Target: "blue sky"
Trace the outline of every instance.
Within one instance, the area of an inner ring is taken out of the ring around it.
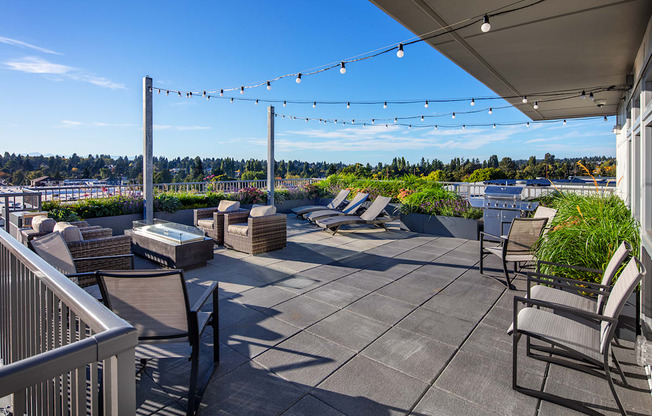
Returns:
[[[142,76],[150,75],[158,88],[199,91],[247,85],[334,62],[414,37],[411,33],[366,0],[269,2],[264,0],[243,2],[114,1],[108,2],[5,2],[0,18],[0,142],[3,150],[16,153],[137,155],[142,153]],[[337,162],[389,162],[397,156],[413,161],[438,158],[446,162],[455,157],[487,159],[492,153],[517,159],[549,152],[561,157],[600,155],[615,156],[614,120],[569,120],[566,126],[559,124],[446,130],[423,129],[378,125],[371,126],[328,124],[276,118],[276,158]],[[291,77],[274,83],[271,92],[262,87],[231,94],[237,97],[329,101],[403,100],[408,99],[494,96],[490,90],[426,44],[420,43],[407,47],[401,60],[393,53],[347,66],[344,76],[335,70],[304,78],[300,85]],[[154,95],[154,154],[165,156],[266,158],[266,106],[246,102]],[[466,103],[389,106],[352,106],[300,105],[276,106],[276,112],[299,117],[357,119],[438,114],[472,109]],[[488,114],[458,115],[456,119],[442,118],[441,124],[524,122],[529,120],[517,110],[512,108]],[[479,101],[475,108],[489,106]]]

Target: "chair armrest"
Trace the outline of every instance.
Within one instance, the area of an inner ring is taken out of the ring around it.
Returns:
[[[121,235],[119,236],[115,236],[67,243],[69,249],[73,258],[88,257],[96,257],[106,255],[114,255],[131,254],[131,238],[126,235]]]
[[[514,310],[514,316],[517,317],[518,304],[519,302],[530,306],[538,306],[566,313],[597,322],[608,322],[614,324],[618,324],[618,319],[588,311],[571,307],[565,305],[553,303],[545,301],[515,296],[513,300]],[[514,327],[517,328],[517,324],[515,319],[514,323]]]
[[[528,280],[545,282],[543,283],[548,284],[555,284],[554,282],[550,282],[543,279],[553,279],[560,282],[577,285],[579,284],[588,286],[597,290],[602,289],[602,290],[611,291],[612,286],[592,282],[582,281],[574,279],[566,278],[554,275],[550,275],[541,273],[533,272],[527,272],[527,278]]]
[[[82,236],[84,240],[90,240],[94,239],[112,237],[113,235],[113,230],[109,228],[95,228],[91,229],[80,229]]]
[[[612,287],[609,286],[588,282],[537,273],[531,272],[527,272],[527,289],[528,297],[530,297],[530,290],[532,286],[532,283],[551,286],[560,290],[574,293],[575,292],[584,292],[593,295],[601,295],[608,296]],[[579,286],[584,284],[586,287]]]
[[[605,272],[602,270],[596,269],[583,267],[581,266],[577,266],[559,263],[541,260],[537,260],[537,272],[541,269],[538,267],[542,264],[555,266],[558,267],[567,268],[575,270],[590,272],[598,274],[602,274]]]
[[[195,313],[200,311],[209,298],[211,294],[217,290],[218,286],[218,282],[216,281],[210,285],[194,303],[191,308],[191,312]]]
[[[255,225],[260,227],[266,225],[270,224],[268,225],[283,223],[287,222],[287,218],[286,214],[279,214],[281,213],[262,217],[248,217],[248,222],[250,226]]]
[[[480,237],[481,241],[485,239],[484,238],[485,235],[498,240],[502,242],[503,241],[507,241],[507,238],[493,234],[482,231],[480,233]],[[488,241],[492,241],[490,240],[485,240]]]
[[[99,270],[133,270],[133,263],[134,259],[133,254],[122,254],[120,255],[115,255],[91,257],[85,257],[73,258],[76,267],[79,272],[93,272]]]

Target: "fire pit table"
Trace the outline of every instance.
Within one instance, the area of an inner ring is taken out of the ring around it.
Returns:
[[[132,238],[132,249],[133,253],[168,267],[177,268],[187,268],[205,265],[207,260],[213,259],[213,240],[205,236],[202,230],[192,226],[155,219],[152,224],[148,224],[143,221],[134,221],[132,230],[125,230],[125,234]]]

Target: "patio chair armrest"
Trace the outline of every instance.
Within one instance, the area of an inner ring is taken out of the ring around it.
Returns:
[[[82,236],[84,240],[90,240],[94,239],[112,237],[113,233],[112,229],[108,228],[96,228],[90,229],[80,229]]]
[[[133,254],[122,254],[120,255],[116,255],[92,257],[73,258],[76,267],[79,272],[93,272],[97,270],[129,270],[133,269],[133,263],[134,259]]]
[[[196,227],[198,224],[198,220],[203,219],[209,219],[213,217],[213,213],[217,211],[218,207],[213,207],[209,208],[205,208],[195,209],[193,211],[193,222]]]
[[[191,308],[191,313],[198,313],[210,297],[216,290],[218,287],[218,283],[219,282],[215,281],[205,290],[195,302]]]
[[[576,270],[589,272],[598,274],[602,274],[605,272],[602,270],[596,269],[583,267],[581,266],[577,266],[559,263],[541,260],[537,260],[537,272],[539,269],[539,265],[546,264],[544,265],[549,265]]]
[[[515,296],[513,300],[514,310],[515,311],[514,316],[518,315],[516,312],[518,307],[518,303],[522,303],[528,306],[538,306],[573,315],[586,319],[598,322],[608,322],[614,324],[618,324],[618,319],[611,317],[580,309],[579,309],[564,305],[540,300],[526,298],[518,296]],[[514,322],[516,328],[518,323]]]
[[[602,294],[611,290],[611,286],[607,285],[603,285],[598,283],[582,281],[578,280],[540,273],[534,272],[527,272],[527,278],[528,282],[532,281],[538,283],[548,284],[553,286],[568,287],[567,285],[562,285],[562,283],[573,285],[584,285],[588,287],[581,290],[592,291],[590,290],[596,291]],[[555,281],[545,280],[547,279],[551,279]]]
[[[499,240],[502,242],[503,241],[507,241],[507,238],[497,235],[482,231],[480,233],[480,239],[481,241],[485,241],[484,238],[485,235]],[[485,240],[488,241],[492,241],[490,240]]]

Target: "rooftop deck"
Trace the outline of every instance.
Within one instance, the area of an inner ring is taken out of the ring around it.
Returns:
[[[254,257],[219,248],[207,266],[186,272],[191,300],[200,294],[203,286],[216,279],[220,281],[220,339],[221,363],[203,396],[200,415],[376,415],[571,415],[577,413],[511,390],[512,340],[505,332],[512,319],[512,296],[523,294],[524,280],[516,279],[517,291],[506,291],[497,262],[488,259],[488,273],[480,276],[478,269],[478,242],[429,236],[397,230],[384,231],[360,228],[333,236],[288,216],[288,248]],[[520,385],[583,400],[600,413],[617,414],[617,409],[605,380],[529,359],[519,355]],[[164,359],[151,361],[138,379],[138,415],[185,415],[186,395],[190,365],[182,359]],[[632,415],[652,415],[652,400],[643,369],[635,365],[632,343],[624,342],[616,351],[631,387],[618,386],[620,396]]]

